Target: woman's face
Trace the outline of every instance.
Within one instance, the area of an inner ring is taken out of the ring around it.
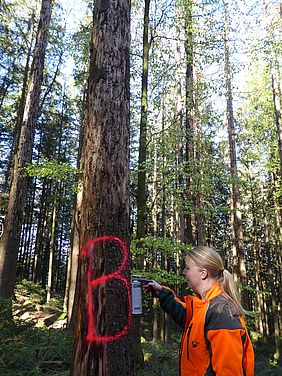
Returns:
[[[202,275],[203,269],[199,268],[190,258],[186,257],[185,266],[183,273],[185,276],[189,285],[194,291],[198,292],[198,289],[202,282]]]

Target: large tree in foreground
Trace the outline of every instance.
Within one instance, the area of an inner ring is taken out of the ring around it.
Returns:
[[[93,14],[93,28],[91,46],[91,56],[83,147],[82,151],[83,185],[83,195],[80,210],[80,247],[84,246],[90,239],[107,235],[118,236],[127,246],[129,241],[129,76],[130,14],[130,2],[126,0],[95,1]],[[76,312],[73,353],[71,375],[124,376],[133,374],[132,354],[129,331],[117,339],[112,337],[118,336],[127,325],[130,318],[130,307],[125,279],[111,279],[97,284],[89,290],[87,284],[87,273],[89,266],[93,269],[91,273],[91,280],[116,272],[124,259],[123,253],[115,241],[101,241],[86,250],[93,256],[80,258],[75,306]],[[118,277],[129,279],[128,261]],[[90,333],[91,341],[87,337],[91,317],[95,319]],[[97,342],[97,336],[102,337]],[[89,301],[93,303],[89,308]]]
[[[50,24],[52,8],[52,0],[42,0],[42,4],[32,65],[30,70],[28,90],[21,124],[19,124],[15,154],[8,205],[4,225],[4,233],[0,240],[0,297],[10,298],[13,293],[13,289],[16,272],[17,257],[20,240],[20,231],[24,207],[26,202],[28,178],[22,174],[22,168],[31,162],[36,122],[38,114],[40,91],[43,78],[44,64],[46,49],[48,38],[48,29]]]

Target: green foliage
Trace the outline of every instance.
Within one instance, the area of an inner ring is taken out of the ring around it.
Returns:
[[[147,341],[142,337],[142,346],[144,354],[145,368],[137,370],[137,376],[157,375],[174,376],[178,374],[178,367],[179,345],[179,338],[175,338],[167,344],[161,343],[153,343],[149,340]]]
[[[10,331],[8,337],[6,332],[5,341],[1,332],[0,335],[0,342],[1,346],[0,361],[0,376],[31,376],[35,375],[39,376],[48,374],[50,376],[61,376],[69,374],[69,369],[71,350],[71,343],[72,339],[70,333],[66,332],[58,331],[39,330],[22,324],[18,324]]]
[[[1,350],[0,355],[0,376],[31,376],[35,375],[39,376],[43,375],[58,376],[68,375],[71,353],[72,334],[66,331],[34,328],[32,324],[18,320],[14,321],[11,317],[12,307],[12,300],[0,299],[0,346]],[[45,299],[46,291],[39,285],[26,280],[22,280],[16,284],[16,295],[24,296],[28,298],[22,305],[24,310],[27,304],[34,309],[38,298]],[[49,305],[43,307],[49,310],[58,310],[62,305],[62,301],[57,298],[51,300]]]
[[[6,335],[6,332],[13,328],[14,327],[14,323],[12,317],[12,303],[11,299],[1,298],[0,299],[0,318],[1,316],[0,325],[0,334],[1,332],[3,337],[7,336]]]
[[[153,252],[157,253],[158,258],[164,256],[173,260],[175,259],[175,255],[178,254],[181,260],[184,260],[186,254],[189,250],[189,246],[178,243],[171,239],[167,238],[149,236],[141,239],[136,239],[131,242],[131,250],[133,258],[133,263],[136,258],[140,255],[146,255],[148,259],[152,258]],[[141,275],[147,278],[155,280],[169,285],[173,285],[185,283],[185,278],[177,274],[181,274],[182,273],[177,273],[174,267],[172,272],[158,268],[156,269],[151,268],[150,270],[145,271],[143,270],[133,269],[132,273],[134,274]]]
[[[251,335],[252,341],[254,345],[255,351],[255,376],[266,376],[264,375],[272,376],[280,376],[282,372],[282,367],[277,365],[273,359],[273,356],[275,347],[273,338],[269,337],[267,340],[263,341],[262,336],[257,333],[252,332]]]
[[[39,284],[23,279],[16,284],[16,289],[20,292],[26,295],[31,297],[38,296],[44,299],[46,295],[46,290],[42,288]]]
[[[133,255],[147,254],[147,252],[151,252],[155,250],[168,257],[173,257],[177,251],[178,252],[183,255],[188,251],[189,247],[180,243],[176,242],[169,238],[148,236],[145,238],[132,240],[131,245],[131,251]]]
[[[44,305],[44,310],[48,311],[61,312],[62,312],[62,310],[63,302],[61,298],[57,298],[53,297],[54,298],[51,298],[49,302]]]
[[[61,180],[68,180],[73,179],[75,175],[80,173],[80,170],[72,166],[68,163],[58,162],[54,160],[45,161],[47,160],[41,160],[38,164],[34,163],[27,166],[24,170],[28,176],[54,179]]]
[[[182,276],[176,275],[175,272],[169,272],[165,270],[157,269],[153,269],[149,272],[144,271],[136,269],[132,269],[132,274],[137,275],[141,275],[145,277],[146,278],[155,280],[161,284],[174,285],[184,284],[187,283],[184,277]]]

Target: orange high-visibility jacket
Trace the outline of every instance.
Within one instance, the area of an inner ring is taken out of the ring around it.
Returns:
[[[208,292],[204,300],[201,300],[199,296],[184,296],[185,302],[176,297],[173,291],[166,287],[163,287],[159,294],[159,298],[161,306],[174,320],[183,327],[183,332],[180,350],[179,366],[180,370],[180,376],[254,376],[254,352],[246,327],[243,317],[234,314],[234,305],[229,299],[225,297],[219,284],[215,284]]]

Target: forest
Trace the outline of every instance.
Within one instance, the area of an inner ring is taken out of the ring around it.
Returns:
[[[0,349],[0,376],[48,375],[53,376],[141,376],[145,375],[176,376],[178,372],[178,353],[182,330],[161,310],[157,297],[142,293],[142,314],[132,314],[131,283],[133,274],[155,280],[174,289],[179,297],[190,293],[183,272],[186,254],[196,245],[213,246],[221,255],[226,269],[233,274],[246,311],[245,318],[256,354],[255,375],[281,375],[282,217],[282,0],[93,0],[0,0]]]

